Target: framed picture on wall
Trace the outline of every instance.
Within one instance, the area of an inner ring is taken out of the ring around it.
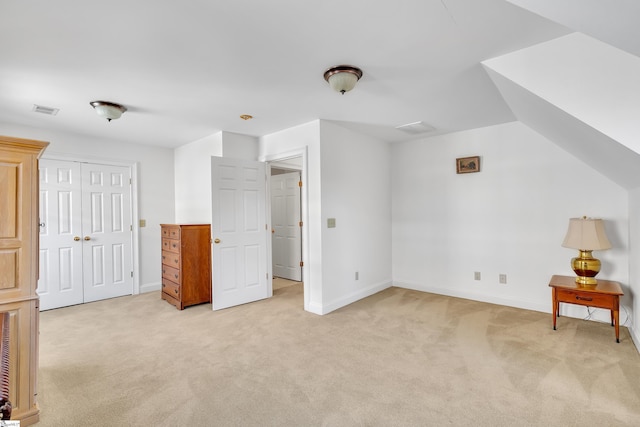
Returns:
[[[458,174],[467,173],[480,172],[480,156],[474,156],[470,157],[458,158],[456,160],[456,171]]]

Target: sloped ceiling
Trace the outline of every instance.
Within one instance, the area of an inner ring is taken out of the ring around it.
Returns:
[[[640,119],[640,63],[640,57],[581,33],[575,33],[485,61],[483,65],[518,119],[625,188],[630,189],[640,186]],[[602,10],[600,2],[590,9],[591,2],[581,2],[578,10],[592,19],[581,27],[588,29],[595,27],[619,46],[635,46],[616,35],[622,33],[618,29],[610,34],[599,27],[613,26],[609,21],[611,15]],[[558,11],[545,1],[535,2],[536,10],[544,9],[559,19],[564,18],[562,12],[570,1],[558,1]],[[596,12],[600,12],[601,26],[596,25]],[[634,26],[629,33],[640,33]],[[524,4],[528,1],[513,1]]]

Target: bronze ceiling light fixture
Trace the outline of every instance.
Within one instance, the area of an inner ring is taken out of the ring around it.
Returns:
[[[362,70],[356,67],[348,65],[340,65],[329,68],[324,74],[324,78],[333,89],[343,94],[353,89],[358,81],[362,77],[363,73]]]
[[[96,111],[98,115],[105,118],[109,121],[120,118],[123,113],[127,111],[127,108],[119,104],[114,103],[106,101],[93,101],[89,103]]]

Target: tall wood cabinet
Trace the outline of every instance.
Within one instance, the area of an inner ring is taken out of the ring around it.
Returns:
[[[21,420],[22,427],[39,421],[39,409],[37,405],[36,377],[38,366],[38,339],[39,299],[36,292],[38,275],[39,210],[38,205],[38,159],[49,143],[45,142],[0,136],[0,313],[9,313],[9,399],[13,406],[12,420]]]
[[[180,310],[188,306],[203,303],[210,303],[212,282],[211,271],[211,228],[209,224],[161,224],[162,242],[162,298]]]

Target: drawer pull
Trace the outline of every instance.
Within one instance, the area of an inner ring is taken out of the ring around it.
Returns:
[[[593,298],[589,297],[585,297],[577,296],[576,297],[577,300],[588,301],[593,301]]]
[[[174,289],[174,291],[177,295],[178,294],[178,290],[176,289]]]
[[[179,259],[176,259],[174,261],[177,265],[179,261]]]
[[[174,276],[176,279],[180,276],[178,274],[174,274]]]

